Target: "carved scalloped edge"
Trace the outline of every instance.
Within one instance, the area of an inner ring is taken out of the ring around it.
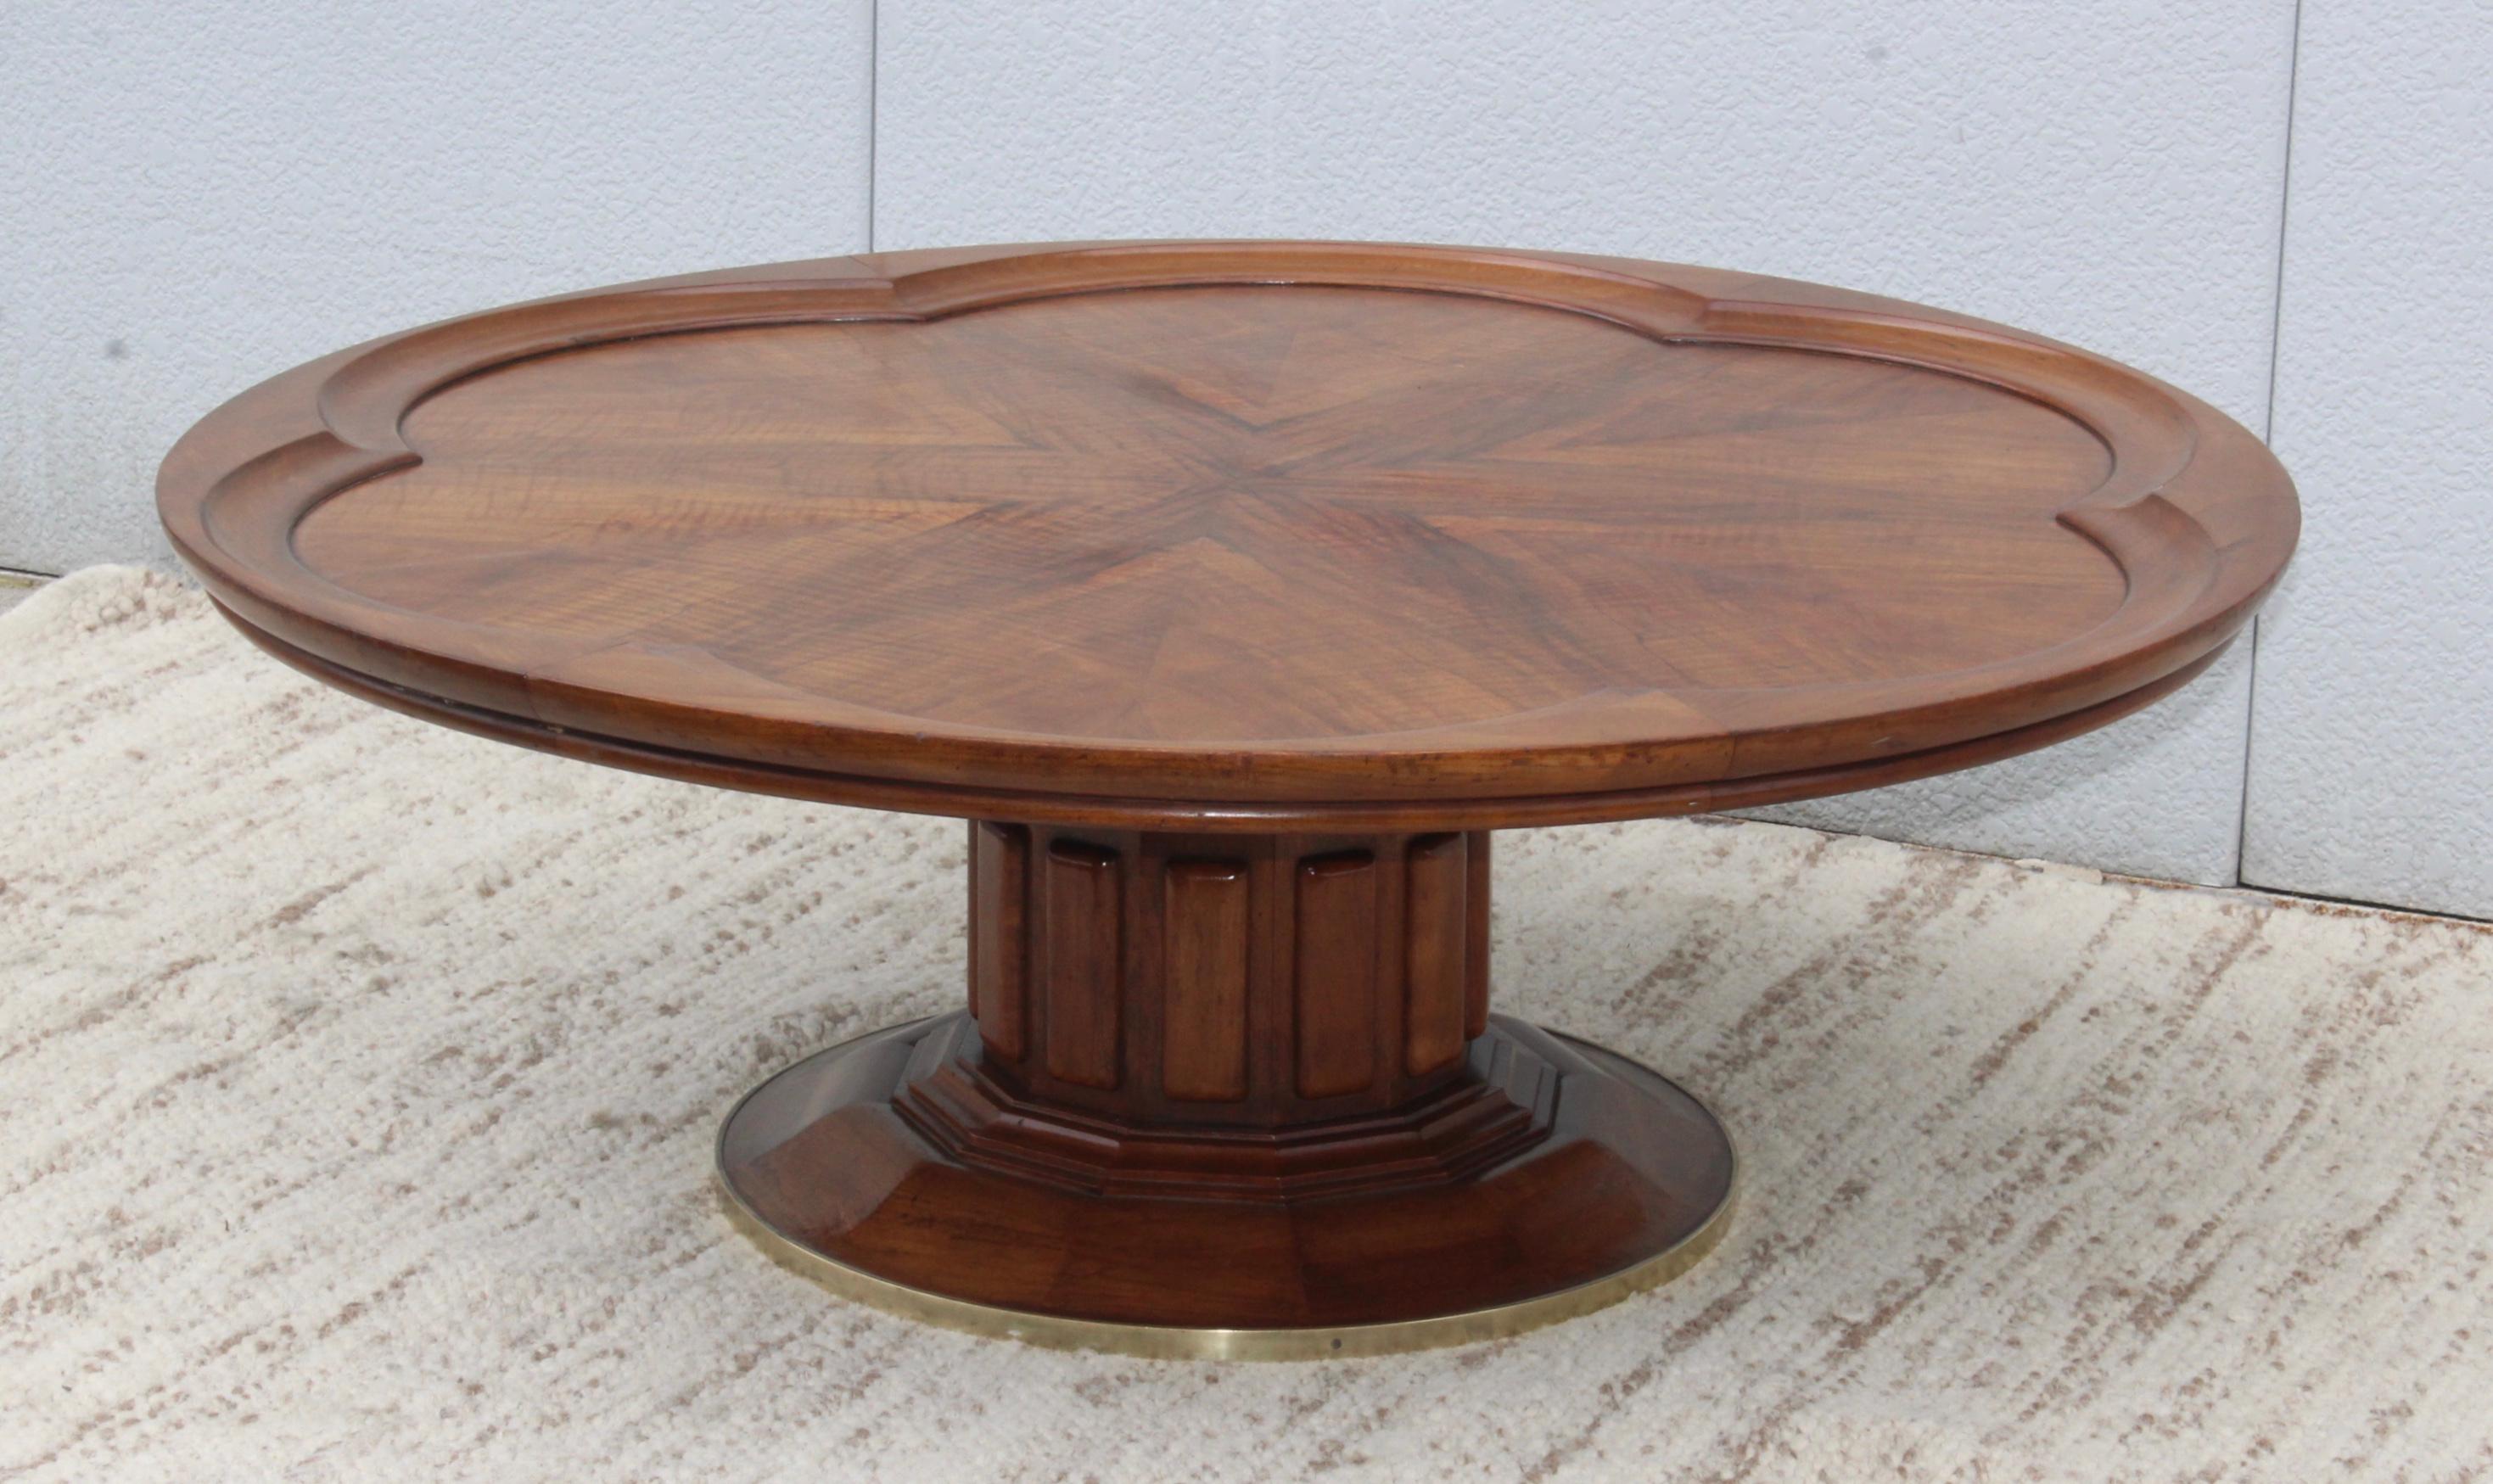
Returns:
[[[195,499],[197,530],[215,551],[186,543],[170,489],[165,502],[177,546],[232,608],[275,638],[403,686],[414,654],[428,672],[473,675],[482,694],[524,681],[529,718],[550,728],[594,728],[605,713],[593,676],[575,672],[596,655],[520,662],[527,638],[467,626],[468,655],[441,655],[402,635],[393,609],[332,584],[294,557],[291,532],[324,499],[421,461],[401,433],[405,417],[426,399],[461,381],[528,358],[625,339],[742,326],[864,320],[921,321],[1040,297],[1131,288],[1243,283],[1335,284],[1469,294],[1587,314],[1664,341],[1784,346],[1891,361],[1984,381],[2054,408],[2091,430],[2111,455],[2106,480],[2060,512],[2061,523],[2103,549],[2129,580],[2122,604],[2098,626],[2040,651],[1941,676],[1819,688],[1847,716],[1893,714],[1902,732],[2050,659],[2058,663],[2048,686],[2032,687],[2034,721],[2089,708],[2199,659],[2229,637],[2276,579],[2272,571],[2210,611],[2207,597],[2224,577],[2221,543],[2164,492],[2190,468],[2202,424],[2177,395],[2136,372],[2067,346],[1953,316],[1700,292],[1672,279],[1731,277],[1708,270],[1547,254],[1391,245],[1200,242],[1041,245],[838,258],[616,287],[495,310],[404,333],[344,356],[316,386],[317,415],[325,430],[235,465]],[[1240,757],[1394,751],[1433,757],[1496,748],[1503,730],[1548,725],[1548,712],[1413,732],[1244,744]],[[1534,750],[1560,768],[1584,766],[1553,755],[1607,749],[1609,766],[1629,766],[1639,729],[1665,735],[1688,714],[1678,695],[1603,701],[1604,735]],[[841,752],[844,736],[920,732],[921,721],[821,698],[786,697],[790,723],[813,731],[826,757]],[[1646,763],[1734,779],[1775,765],[1735,741],[1717,748],[1647,749]],[[1049,749],[1065,739],[954,727],[964,746]],[[1132,758],[1203,757],[1218,749],[1085,742]],[[1743,691],[1701,693],[1733,730]],[[959,782],[938,769],[916,783]]]

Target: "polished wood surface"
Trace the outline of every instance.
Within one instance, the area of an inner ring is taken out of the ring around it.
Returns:
[[[1487,834],[1257,836],[1115,832],[976,822],[969,826],[970,966],[966,1012],[854,1042],[781,1073],[732,1114],[721,1137],[720,1173],[741,1208],[809,1255],[950,1300],[1066,1321],[1313,1333],[1457,1315],[1583,1290],[1669,1253],[1718,1224],[1733,1194],[1734,1159],[1723,1129],[1687,1092],[1617,1056],[1487,1015]],[[1002,1240],[1011,1261],[979,1260]]]
[[[848,1269],[952,1300],[1036,1318],[1014,1332],[1044,1338],[1047,1320],[1124,1325],[1324,1334],[1429,1317],[1460,1316],[1577,1291],[1687,1243],[1724,1214],[1735,1178],[1730,1147],[1710,1113],[1676,1086],[1616,1054],[1497,1016],[1473,1048],[1477,1080],[1439,1097],[1447,1117],[1376,1127],[1318,1127],[1314,1143],[1237,1135],[1165,1150],[1101,1137],[1124,1160],[1082,1151],[1059,1165],[960,1155],[972,1134],[930,1140],[924,1100],[963,1099],[993,1126],[1009,1126],[1015,1111],[976,1091],[976,1039],[959,1014],[876,1033],[800,1063],[756,1091],[727,1122],[719,1166],[740,1204],[772,1231]],[[1188,1153],[1218,1149],[1228,1170],[1262,1169],[1263,1180],[1182,1181]],[[1359,1194],[1332,1192],[1325,1161],[1346,1151],[1362,1161]]]
[[[1475,999],[1487,1000],[1487,924],[1486,834],[1300,836],[1128,832],[976,822],[969,827],[969,1008],[984,1034],[983,1064],[1017,1092],[1054,1106],[1136,1121],[1269,1127],[1374,1113],[1408,1106],[1458,1074]]]
[[[399,336],[284,375],[213,414],[168,459],[160,490],[169,531],[228,609],[283,647],[426,703],[700,768],[773,772],[823,797],[976,816],[1230,828],[1351,826],[1403,803],[1462,808],[1464,825],[1534,821],[1566,805],[1621,817],[1730,785],[1787,798],[1916,756],[1943,767],[1994,741],[2118,703],[2221,647],[2276,578],[2297,531],[2291,484],[2247,432],[2185,395],[2079,351],[1930,311],[1802,285],[1626,260],[1354,245],[1178,244],[903,253],[740,271],[522,306]]]
[[[1718,1231],[1733,1195],[1734,1156],[1720,1124],[1686,1091],[1618,1056],[1495,1016],[1468,1024],[1488,985],[1487,834],[1266,836],[1113,832],[975,821],[969,827],[969,1009],[833,1048],[774,1077],[730,1114],[720,1140],[720,1173],[737,1206],[781,1242],[840,1273],[1012,1316],[1025,1334],[1052,1323],[1240,1331],[1326,1353],[1313,1338],[1417,1321],[1422,1326],[1594,1290]]]
[[[1184,242],[949,250],[778,265],[628,285],[472,315],[342,351],[244,393],[184,437],[159,481],[166,529],[231,619],[273,655],[379,703],[512,743],[706,784],[969,818],[966,1009],[828,1050],[772,1078],[730,1114],[718,1157],[736,1212],[842,1292],[975,1328],[1169,1354],[1362,1352],[1510,1332],[1662,1280],[1720,1237],[1734,1189],[1728,1136],[1690,1094],[1626,1059],[1490,1014],[1490,829],[1739,807],[1891,783],[2043,747],[2152,703],[2212,664],[2277,579],[2298,532],[2291,483],[2248,432],[2187,395],[2079,350],[1956,315],[1811,285],[1617,258],[1371,245]]]

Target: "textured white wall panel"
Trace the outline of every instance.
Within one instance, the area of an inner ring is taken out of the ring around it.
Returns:
[[[1558,247],[1732,265],[1929,301],[2054,334],[2144,367],[2194,390],[2258,429],[2266,409],[2293,22],[2291,0],[2207,3],[1757,5],[1169,3],[1159,0],[882,0],[876,246],[888,249],[954,242],[1120,235],[1310,235]],[[2248,666],[2238,654],[2164,710],[2080,744],[1960,777],[1781,813],[1832,826],[2212,882],[2235,878]]]
[[[1752,812],[1756,817],[2009,856],[2073,862],[2133,875],[2222,885],[2233,882],[2242,798],[2241,736],[2252,660],[2247,638],[2184,691],[2128,719],[2027,757],[1882,789]]]
[[[99,560],[168,560],[151,507],[154,463],[189,421],[256,379],[321,352],[393,328],[523,297],[705,266],[852,251],[866,243],[871,71],[870,0],[802,0],[683,7],[550,2],[485,7],[325,5],[300,0],[153,0],[145,6],[7,0],[0,16],[0,564],[57,571]]]
[[[2281,314],[2274,440],[2305,497],[2305,542],[2261,632],[2243,874],[2259,884],[2493,917],[2493,30],[2483,7],[2306,0],[2299,60]]]

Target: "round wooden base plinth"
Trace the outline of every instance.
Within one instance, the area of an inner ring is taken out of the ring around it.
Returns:
[[[1405,1111],[1264,1134],[1065,1121],[994,1086],[963,1014],[874,1032],[801,1060],[752,1090],[724,1121],[717,1169],[736,1222],[776,1260],[842,1295],[911,1318],[1042,1345],[1172,1358],[1282,1359],[1388,1353],[1502,1337],[1595,1310],[1686,1272],[1722,1238],[1733,1207],[1736,1159],[1723,1125],[1686,1090],[1614,1053],[1498,1016],[1471,1045],[1466,1077]],[[967,1098],[986,1111],[971,1131],[946,1112]],[[1187,1187],[1186,1172],[1216,1165],[1229,1174]]]

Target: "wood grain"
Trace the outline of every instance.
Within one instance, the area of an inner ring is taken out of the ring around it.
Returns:
[[[968,953],[971,1012],[991,1044],[1001,1055],[1017,1059],[1025,1050],[1027,1022],[1029,832],[1024,827],[975,820],[971,826],[971,882]]]
[[[1317,1099],[1361,1091],[1375,1082],[1378,1019],[1379,876],[1373,851],[1341,851],[1300,862],[1295,878],[1294,999],[1297,1033],[1297,1091],[1302,1098]]]
[[[1047,847],[1041,868],[1044,907],[1044,1007],[1041,1014],[1049,1076],[1085,1086],[1113,1090],[1120,1083],[1124,991],[1122,870],[1115,851],[1061,841]]]
[[[1228,1102],[1246,1098],[1248,1089],[1247,1023],[1250,913],[1249,867],[1243,861],[1187,860],[1170,863],[1164,874],[1165,976],[1161,1080],[1171,1099]]]
[[[1489,828],[1736,807],[1895,782],[2043,746],[2149,704],[2208,666],[2277,579],[2298,529],[2291,482],[2247,431],[2187,395],[2074,348],[1937,311],[1741,274],[1580,255],[1355,244],[1148,243],[946,250],[732,270],[518,305],[385,338],[282,374],[208,416],[167,456],[158,490],[167,532],[231,619],[281,659],[380,703],[527,747],[688,780],[853,804],[970,816],[968,1012],[875,1035],[783,1074],[729,1121],[721,1168],[744,1208],[790,1242],[895,1284],[1024,1312],[1134,1324],[1354,1325],[1560,1294],[1667,1252],[1728,1209],[1730,1145],[1694,1100],[1640,1067],[1489,1014]]]
[[[2297,530],[2291,484],[2238,426],[2152,379],[2047,341],[1867,296],[1663,264],[1471,250],[1247,243],[960,250],[734,271],[495,311],[343,352],[237,398],[178,445],[159,485],[168,531],[231,612],[279,642],[427,702],[706,767],[785,770],[825,795],[1000,817],[1043,818],[1098,798],[1155,801],[1170,823],[1241,815],[1318,826],[1330,810],[1654,793],[1920,757],[2103,708],[2220,647],[2276,578]]]
[[[1466,962],[1474,928],[1464,901],[1469,879],[1465,835],[1434,835],[1413,842],[1406,851],[1405,997],[1404,1055],[1406,1071],[1422,1075],[1457,1061],[1473,1031],[1467,1028],[1469,975]],[[1482,912],[1479,925],[1485,932],[1487,913]]]
[[[1475,1079],[1419,1104],[1410,1119],[1329,1125],[1312,1141],[1277,1135],[1173,1143],[1112,1126],[1081,1125],[1054,1145],[1037,1138],[1029,1108],[983,1072],[975,1033],[958,1014],[886,1029],[799,1064],[734,1113],[720,1149],[724,1178],[753,1216],[806,1249],[898,1284],[1016,1313],[1118,1323],[1261,1329],[1324,1328],[1460,1314],[1571,1291],[1667,1251],[1717,1218],[1731,1195],[1734,1160],[1719,1125],[1688,1093],[1617,1055],[1498,1017],[1478,1048]]]
[[[1463,1034],[1466,1039],[1481,1035],[1487,1026],[1491,980],[1490,918],[1487,908],[1491,887],[1491,835],[1487,830],[1473,831],[1466,838]]]
[[[1020,1107],[1024,1122],[1046,1122],[1048,1113],[1139,1128],[1282,1129],[1388,1115],[1440,1092],[1462,1076],[1470,973],[1465,944],[1485,935],[1488,888],[1468,882],[1471,835],[1222,835],[979,824],[973,833],[968,881],[973,937],[971,1012],[983,1038],[979,1065]],[[984,965],[1034,963],[1029,1002],[999,1001],[1036,1031],[1036,1050],[985,1024]],[[1017,923],[1026,936],[1015,943],[1002,930]]]

